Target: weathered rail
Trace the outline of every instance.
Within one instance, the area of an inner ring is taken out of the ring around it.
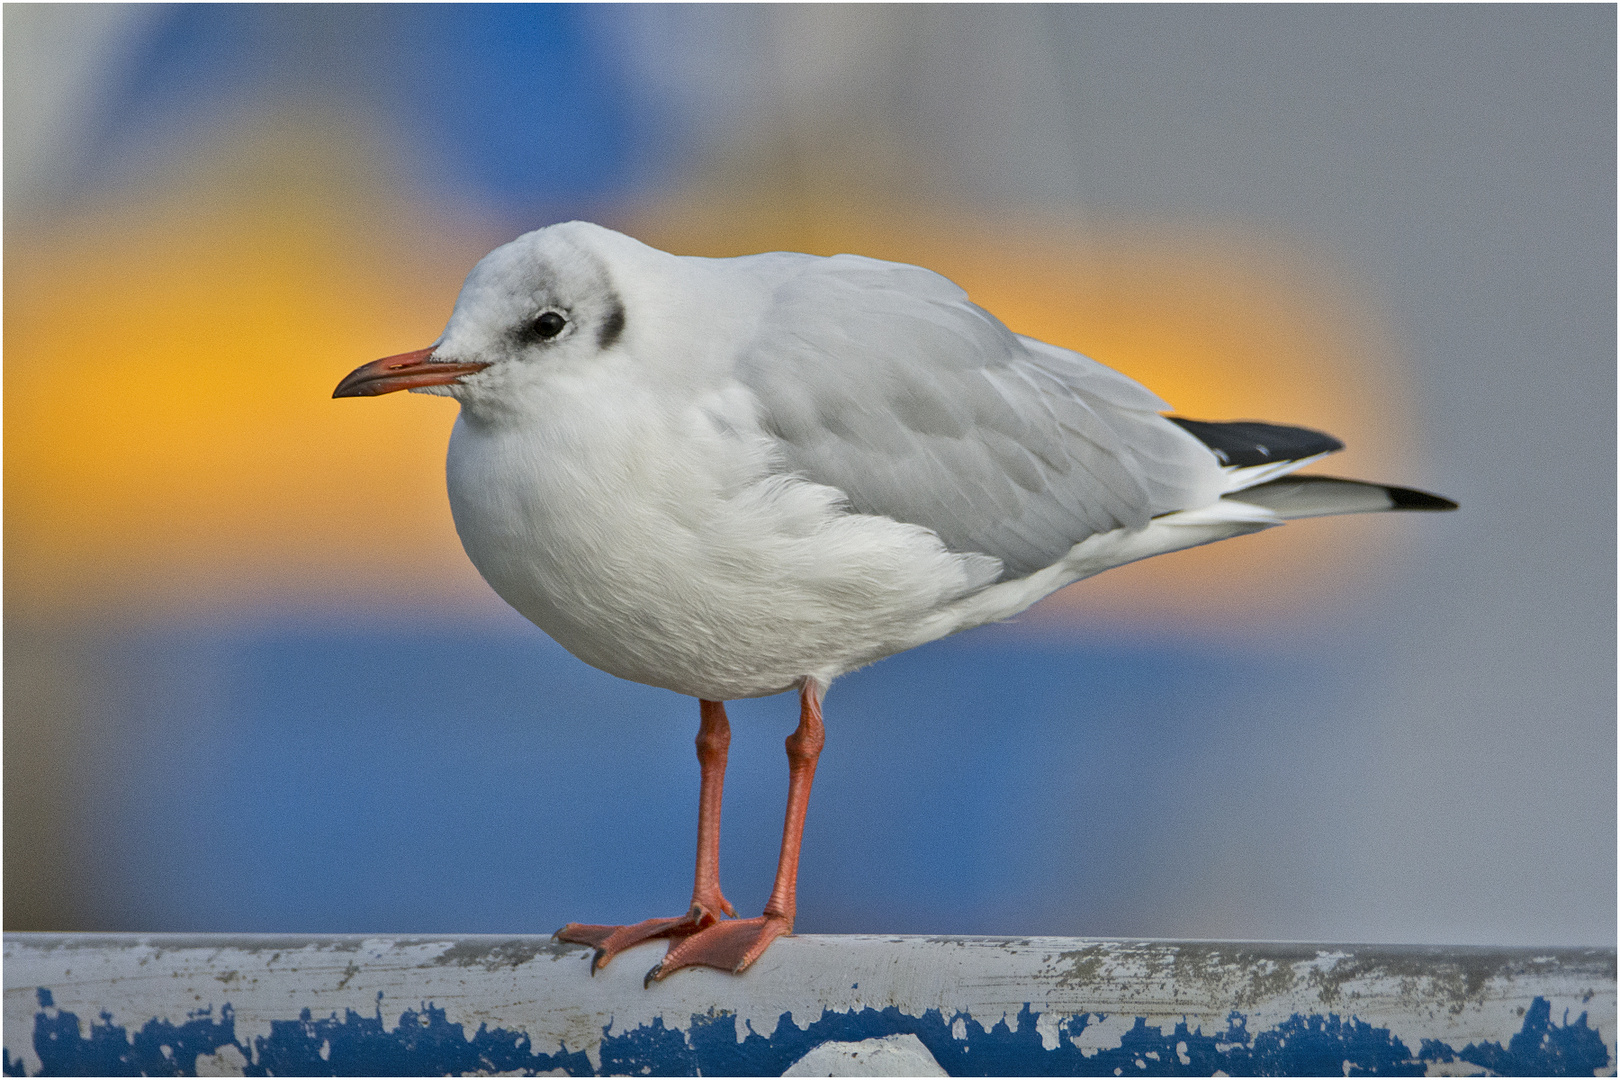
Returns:
[[[630,951],[592,978],[585,949],[536,937],[480,936],[12,934],[5,938],[5,1073],[36,1074],[298,1075],[509,1074],[1092,1075],[1613,1074],[1616,1057],[1616,950],[1427,947],[1025,938],[947,938],[808,935],[782,939],[742,978],[700,968],[644,988],[641,979],[662,952],[661,943]]]

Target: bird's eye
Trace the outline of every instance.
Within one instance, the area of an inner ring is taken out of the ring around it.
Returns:
[[[535,318],[530,325],[531,332],[536,337],[543,340],[554,338],[563,331],[567,324],[566,318],[561,314],[555,311],[545,311]]]

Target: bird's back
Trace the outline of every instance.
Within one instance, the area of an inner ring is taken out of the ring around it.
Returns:
[[[1158,414],[1168,406],[1140,384],[1079,354],[1016,335],[946,278],[920,268],[843,255],[771,265],[783,273],[755,335],[738,358],[737,376],[758,398],[763,428],[776,442],[788,471],[845,492],[854,510],[924,526],[936,532],[952,551],[985,553],[1001,560],[1005,577],[1022,576],[1048,566],[1090,535],[1144,526],[1153,516],[1211,502],[1225,489],[1219,464],[1204,445]]]

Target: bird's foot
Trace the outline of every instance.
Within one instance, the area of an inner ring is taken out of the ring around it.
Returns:
[[[683,938],[715,925],[720,917],[717,912],[701,904],[695,903],[686,915],[674,918],[652,918],[633,925],[619,926],[569,923],[553,935],[557,940],[591,946],[596,950],[592,965],[592,974],[605,967],[614,956],[631,947],[656,938]],[[716,906],[730,915],[735,913],[730,904],[721,897]]]
[[[738,974],[750,966],[766,949],[775,938],[791,931],[792,921],[779,915],[765,915],[758,917],[720,922],[687,936],[672,945],[663,960],[647,974],[645,984],[661,980],[681,968],[693,966],[707,966]]]
[[[592,965],[592,974],[603,968],[619,952],[655,938],[680,938],[695,934],[716,924],[723,914],[735,916],[735,908],[716,890],[707,902],[695,900],[687,913],[681,917],[648,919],[636,924],[621,926],[569,923],[554,934],[557,940],[591,946],[596,950]]]

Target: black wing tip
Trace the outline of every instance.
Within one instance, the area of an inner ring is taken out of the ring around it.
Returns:
[[[1447,498],[1418,490],[1400,487],[1386,486],[1385,490],[1392,501],[1392,509],[1399,510],[1428,511],[1450,511],[1459,509],[1459,504]]]
[[[1223,465],[1242,467],[1272,464],[1281,461],[1295,461],[1343,450],[1344,444],[1334,436],[1312,429],[1252,421],[1213,422],[1168,415],[1167,419],[1181,427],[1211,449]]]

